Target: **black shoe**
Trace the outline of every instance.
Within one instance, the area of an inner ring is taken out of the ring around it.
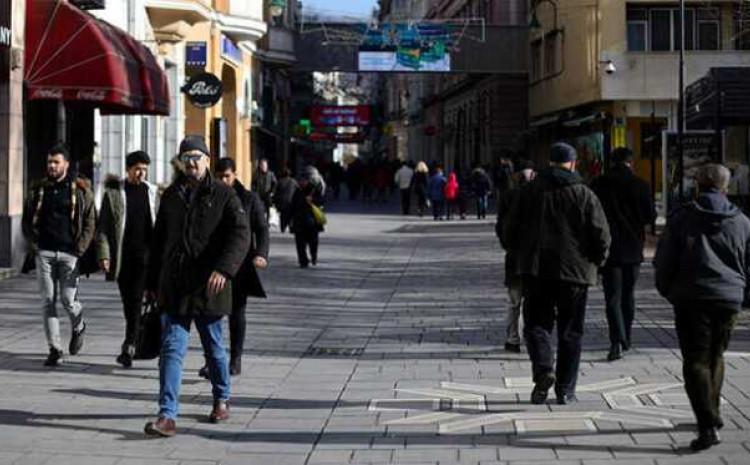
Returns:
[[[546,401],[548,394],[549,389],[555,384],[555,377],[552,373],[548,373],[539,377],[539,379],[535,381],[535,385],[532,391],[531,396],[531,403],[536,405],[542,404]]]
[[[206,380],[210,380],[210,373],[208,365],[205,365],[199,370],[198,375]]]
[[[301,263],[299,264],[300,268],[304,269],[308,268],[309,264],[307,263]]]
[[[317,257],[316,259],[312,259],[311,262],[311,263],[313,266],[317,266]]]
[[[241,373],[241,359],[238,358],[230,360],[230,364],[229,369],[231,377],[232,376],[239,376]]]
[[[504,347],[506,351],[514,353],[521,353],[521,348],[520,344],[506,343],[505,343]]]
[[[718,417],[716,425],[716,429],[719,430],[723,429],[724,425],[723,419],[719,418]]]
[[[618,360],[623,358],[622,351],[620,343],[615,344],[611,345],[607,358],[608,361],[613,361]]]
[[[55,348],[51,347],[49,351],[49,355],[44,363],[44,366],[51,367],[55,367],[61,365],[63,361],[63,354],[62,350],[59,350]]]
[[[713,446],[720,444],[721,440],[716,429],[717,428],[708,428],[706,429],[701,429],[697,438],[690,443],[690,447],[692,451],[696,452],[708,449]]]
[[[129,353],[125,352],[123,352],[116,358],[116,362],[121,365],[125,368],[131,368],[132,366],[132,361],[133,361],[132,357]]]
[[[86,324],[82,322],[82,328],[78,331],[74,330],[72,334],[71,339],[69,345],[69,353],[72,355],[77,355],[81,350],[83,346],[84,342],[84,335],[86,328]]]
[[[568,405],[573,404],[577,402],[577,397],[573,394],[564,394],[562,395],[558,394],[557,397],[557,404],[560,405]]]

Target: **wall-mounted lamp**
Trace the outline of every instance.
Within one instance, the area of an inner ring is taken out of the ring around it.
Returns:
[[[269,10],[272,17],[277,17],[282,16],[284,12],[286,7],[286,0],[270,0],[270,5]]]
[[[537,9],[539,5],[546,2],[552,5],[554,17],[553,22],[554,27],[553,30],[558,30],[558,7],[556,2],[552,0],[536,0],[532,2],[532,17],[529,24],[529,28],[533,30],[538,30],[542,28],[542,25],[538,18],[537,13]]]
[[[605,60],[600,60],[598,64],[603,65],[603,69],[605,73],[611,75],[615,73],[616,73],[617,69],[613,61],[609,59]]]

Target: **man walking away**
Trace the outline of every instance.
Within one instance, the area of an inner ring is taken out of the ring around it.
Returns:
[[[432,201],[434,221],[442,220],[445,208],[445,195],[444,190],[447,183],[447,180],[443,173],[442,167],[438,165],[433,175],[430,179],[428,189],[431,203]]]
[[[522,187],[532,181],[535,175],[533,162],[527,161],[521,161],[518,166],[520,171],[515,175],[517,182],[514,183],[514,187],[505,194],[498,205],[498,214],[496,226],[496,234],[506,252],[505,261],[505,284],[508,290],[511,305],[506,320],[506,335],[505,350],[510,352],[521,353],[520,317],[523,299],[521,277],[518,265],[518,250],[511,249],[503,240],[503,226],[512,207],[518,200]]]
[[[617,148],[612,155],[614,165],[608,173],[595,179],[591,187],[598,197],[606,214],[612,237],[612,244],[607,262],[602,270],[602,277],[605,295],[610,344],[608,360],[613,361],[622,358],[622,350],[627,351],[631,346],[631,330],[636,308],[634,295],[641,264],[644,258],[643,253],[646,226],[655,222],[656,213],[648,184],[637,177],[633,172],[633,152],[627,148]]]
[[[315,171],[305,169],[299,179],[299,186],[294,195],[292,203],[292,232],[294,233],[299,266],[306,269],[310,263],[317,266],[318,254],[319,235],[323,227],[317,223],[312,209],[313,205],[320,207],[324,202],[324,191],[315,181]],[[308,258],[308,248],[310,253]]]
[[[750,275],[750,221],[726,196],[730,178],[730,171],[722,165],[710,164],[701,168],[697,176],[699,192],[697,200],[674,211],[659,242],[655,260],[657,289],[674,307],[676,328],[683,359],[683,375],[686,391],[697,421],[698,436],[689,446],[696,451],[709,448],[720,443],[718,432],[724,425],[720,415],[721,392],[724,375],[723,353],[727,348],[740,310],[747,301]]]
[[[414,171],[407,163],[403,163],[399,170],[395,174],[394,181],[400,190],[401,197],[402,215],[410,215],[411,194],[412,180],[414,176]]]
[[[530,397],[533,404],[543,404],[550,388],[554,385],[558,404],[574,403],[584,325],[588,287],[596,284],[597,268],[605,264],[611,240],[605,214],[597,197],[584,183],[575,171],[577,155],[574,148],[564,142],[551,146],[550,167],[542,172],[522,191],[504,226],[505,239],[509,248],[517,250],[525,302],[523,306],[524,334],[532,365],[534,387]],[[552,331],[556,323],[558,342],[556,366],[553,365]]]
[[[489,177],[484,169],[478,166],[473,171],[471,177],[471,184],[476,201],[476,207],[477,219],[485,219],[488,207],[488,198],[492,188],[491,182]]]
[[[295,192],[299,187],[296,181],[292,178],[290,170],[285,167],[280,174],[280,178],[278,182],[273,196],[275,205],[279,212],[280,218],[280,232],[285,232],[291,221],[291,213],[292,199]]]
[[[265,207],[266,218],[268,218],[270,213],[270,209],[273,199],[273,194],[276,188],[277,180],[273,172],[269,171],[268,162],[265,158],[259,161],[258,167],[252,181],[252,191],[257,193],[257,194],[261,199]]]
[[[78,299],[79,273],[79,261],[89,247],[95,235],[96,217],[94,198],[88,181],[70,172],[70,154],[64,145],[56,145],[47,153],[47,177],[34,184],[25,204],[22,221],[22,227],[30,252],[34,257],[43,309],[45,333],[50,352],[44,366],[59,366],[63,360],[59,320],[56,308],[56,302],[58,298],[70,318],[72,334],[68,349],[71,355],[76,355],[82,349],[86,327],[83,317],[82,307]]]
[[[146,280],[144,271],[147,267],[149,247],[151,243],[157,207],[157,187],[146,181],[150,162],[150,158],[146,152],[137,151],[126,155],[127,178],[122,181],[115,177],[108,179],[105,184],[97,235],[97,254],[100,267],[109,281],[117,281],[121,297],[126,324],[125,338],[116,361],[126,368],[130,368],[134,357]]]
[[[232,284],[232,311],[229,321],[230,343],[230,375],[241,375],[241,359],[243,351],[246,331],[246,314],[247,296],[265,298],[266,295],[256,269],[264,269],[268,266],[269,246],[269,227],[263,212],[263,205],[257,194],[246,190],[242,184],[237,178],[235,160],[228,158],[223,158],[218,161],[215,172],[218,179],[228,186],[234,189],[248,215],[248,220],[250,225],[251,241],[250,249],[241,267]],[[204,371],[203,375],[208,375],[209,368],[207,364]]]
[[[232,280],[238,271],[247,254],[250,242],[247,214],[233,189],[214,179],[208,170],[209,152],[201,136],[188,136],[181,143],[179,152],[184,165],[184,172],[163,194],[158,212],[148,270],[147,293],[156,297],[162,313],[162,343],[159,369],[160,373],[159,413],[157,420],[146,424],[145,434],[157,436],[173,436],[176,432],[175,420],[178,414],[183,361],[187,352],[190,335],[190,325],[195,322],[210,369],[214,403],[209,418],[213,423],[229,419],[230,378],[226,355],[222,341],[222,317],[232,313]]]

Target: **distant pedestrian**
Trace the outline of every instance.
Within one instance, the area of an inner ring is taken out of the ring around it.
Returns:
[[[427,204],[429,177],[429,171],[427,166],[422,160],[417,164],[414,175],[412,179],[412,188],[417,200],[417,208],[419,216],[423,216],[424,212],[428,207]]]
[[[318,258],[319,235],[323,228],[316,220],[313,207],[323,207],[324,199],[321,189],[315,183],[314,173],[309,170],[304,170],[298,181],[299,187],[295,192],[292,202],[292,232],[294,233],[299,266],[306,269],[310,263],[317,266]]]
[[[485,219],[487,212],[489,195],[492,189],[492,184],[490,179],[485,170],[480,167],[476,167],[472,172],[470,184],[476,201],[476,207],[477,219]]]
[[[280,232],[285,232],[291,221],[292,208],[292,200],[294,193],[298,188],[296,180],[292,177],[289,169],[285,168],[281,171],[274,195],[274,203],[280,215]]]
[[[414,171],[407,163],[403,163],[399,170],[395,173],[394,180],[401,193],[401,199],[402,215],[409,215],[410,213],[412,186],[412,182],[414,175]]]
[[[269,170],[268,163],[266,159],[259,160],[257,169],[252,180],[251,189],[254,193],[255,191],[265,205],[266,217],[269,218],[270,208],[273,203],[273,195],[276,189],[277,179],[273,172]]]
[[[138,151],[126,155],[126,178],[122,180],[115,176],[111,177],[106,181],[97,231],[97,255],[100,267],[108,280],[117,282],[121,297],[126,324],[125,337],[116,361],[125,368],[131,368],[136,351],[146,279],[145,270],[148,264],[148,256],[156,217],[158,197],[157,187],[147,181],[150,158],[146,152]]]
[[[492,181],[496,192],[496,196],[498,200],[509,190],[513,187],[512,181],[514,169],[512,160],[511,159],[511,153],[508,151],[504,151],[497,157],[497,163],[493,169],[492,174]]]
[[[575,392],[579,366],[587,300],[588,287],[596,284],[598,268],[606,262],[611,238],[605,214],[597,197],[584,183],[575,171],[577,155],[575,149],[567,144],[557,143],[551,147],[549,168],[540,172],[534,180],[523,188],[504,225],[505,240],[510,249],[518,250],[519,269],[522,276],[523,296],[524,335],[532,364],[534,388],[531,394],[531,403],[544,404],[550,388],[554,385],[558,405],[576,402]],[[553,363],[552,331],[556,323],[558,340],[556,367]]]
[[[727,348],[741,308],[747,305],[750,276],[750,220],[726,196],[730,178],[730,171],[722,165],[710,164],[699,169],[697,180],[699,190],[697,200],[678,208],[671,214],[659,243],[655,259],[657,289],[674,307],[676,328],[683,360],[683,375],[685,388],[697,421],[698,436],[689,446],[696,451],[709,448],[720,443],[718,431],[724,424],[720,414],[721,392],[724,375],[724,363],[723,354]]]
[[[222,318],[232,314],[232,282],[246,257],[250,243],[247,213],[234,190],[214,178],[209,171],[209,151],[202,136],[188,136],[181,142],[179,153],[184,165],[184,172],[163,194],[157,216],[147,275],[147,295],[156,301],[162,313],[162,341],[159,369],[159,412],[157,420],[146,424],[145,431],[148,435],[169,437],[176,433],[176,419],[178,415],[183,363],[188,350],[191,323],[195,323],[210,369],[210,375],[213,388],[213,408],[209,416],[211,423],[229,419],[229,401],[231,393],[229,368],[222,340]]]
[[[444,192],[447,181],[446,177],[444,176],[442,167],[439,165],[435,167],[435,172],[430,179],[428,189],[430,200],[432,203],[434,221],[442,220],[443,218],[445,207],[445,192]]]
[[[460,186],[455,172],[451,172],[445,185],[444,189],[444,193],[446,205],[446,216],[448,220],[452,220],[453,213],[458,211],[459,205],[458,205],[460,190]]]
[[[637,177],[633,172],[633,152],[626,148],[617,148],[612,155],[614,165],[608,173],[595,179],[591,187],[599,198],[606,215],[612,237],[612,243],[608,259],[602,271],[602,280],[605,293],[606,311],[609,330],[610,348],[607,360],[613,361],[622,358],[622,351],[627,351],[632,347],[631,330],[636,308],[634,295],[641,264],[644,258],[643,251],[646,226],[655,223],[656,213],[649,185]]]
[[[83,316],[83,311],[78,295],[80,261],[94,239],[96,227],[96,214],[93,193],[87,180],[70,172],[70,154],[64,145],[56,145],[50,149],[47,155],[47,178],[33,184],[24,208],[22,222],[23,233],[29,248],[30,257],[34,258],[42,304],[44,327],[50,353],[44,364],[51,367],[60,365],[64,359],[56,303],[59,299],[71,322],[72,334],[68,349],[71,356],[78,354],[83,346],[86,327]]]
[[[515,175],[516,180],[515,187],[507,192],[503,197],[498,205],[498,210],[496,228],[496,234],[506,252],[505,259],[505,282],[510,300],[510,306],[506,320],[506,329],[505,350],[510,352],[521,353],[520,318],[523,300],[522,281],[518,260],[518,251],[510,247],[503,239],[503,230],[513,205],[517,202],[523,187],[534,179],[535,174],[533,162],[525,161],[518,165],[519,170]]]
[[[247,215],[250,228],[250,249],[232,283],[232,310],[229,320],[230,346],[230,358],[229,367],[230,375],[236,376],[241,374],[242,358],[246,333],[246,313],[247,297],[265,298],[266,294],[262,285],[257,269],[264,269],[268,266],[269,248],[269,226],[264,213],[264,205],[257,194],[247,190],[237,178],[235,161],[230,158],[221,158],[216,165],[215,174],[217,179],[233,189],[240,200]],[[208,363],[201,370],[199,374],[204,377],[210,378],[210,369]]]

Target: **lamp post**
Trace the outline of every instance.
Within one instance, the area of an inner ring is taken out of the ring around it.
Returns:
[[[282,16],[284,12],[286,7],[286,0],[270,0],[270,5],[269,10],[272,17],[277,17]]]
[[[551,4],[553,8],[554,12],[554,30],[558,30],[558,7],[556,2],[552,0],[534,0],[532,3],[532,17],[529,24],[529,28],[533,30],[537,30],[543,28],[537,16],[537,9],[540,4],[545,2]]]
[[[679,197],[680,201],[684,201],[684,147],[683,143],[684,129],[684,109],[685,105],[684,98],[684,74],[685,28],[685,0],[680,0],[680,20],[681,24],[680,29],[679,60],[678,82],[679,88],[678,92],[677,143],[678,169],[680,177],[679,180]]]

